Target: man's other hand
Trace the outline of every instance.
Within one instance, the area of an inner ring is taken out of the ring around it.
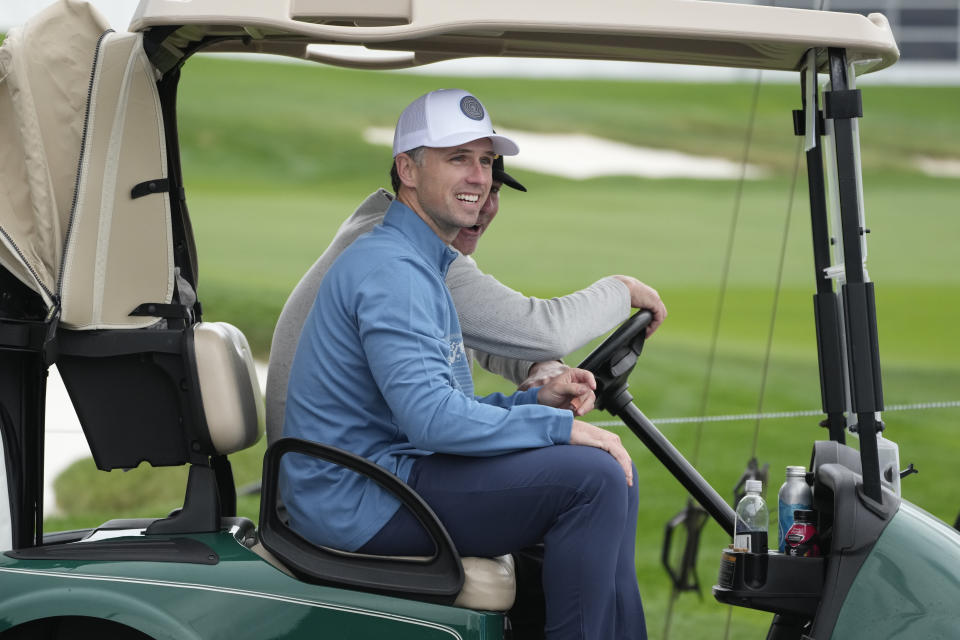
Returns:
[[[571,431],[570,444],[596,447],[608,452],[620,465],[624,471],[626,480],[628,485],[633,486],[633,473],[632,462],[618,435],[610,432],[586,422],[574,420]]]
[[[544,386],[553,378],[565,372],[571,368],[558,360],[552,360],[534,363],[529,369],[527,378],[523,380],[519,386],[519,390],[524,391],[534,387]]]
[[[596,382],[592,373],[583,369],[570,368],[547,381],[545,385],[540,388],[537,395],[538,404],[572,410],[576,416],[581,416],[593,409],[595,400],[594,391],[596,387]]]

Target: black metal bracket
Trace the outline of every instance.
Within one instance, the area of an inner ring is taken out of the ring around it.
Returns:
[[[209,532],[219,531],[220,523],[220,509],[216,475],[212,468],[195,464],[190,467],[183,507],[173,513],[170,517],[156,521],[145,530],[146,535]]]
[[[910,463],[907,468],[899,472],[899,476],[901,480],[913,474],[918,474],[919,470],[915,467],[914,463]]]
[[[217,455],[211,457],[211,467],[214,471],[218,492],[218,500],[220,507],[220,517],[236,517],[237,513],[237,491],[231,463],[226,455]]]
[[[802,109],[792,110],[794,134],[797,136],[802,136],[806,135],[806,122],[805,111]],[[825,130],[824,119],[824,115],[823,111],[818,109],[816,116],[816,136],[822,136]]]
[[[824,92],[824,102],[826,117],[833,120],[859,118],[863,116],[862,101],[861,93],[859,89],[848,89],[840,90],[837,89]]]

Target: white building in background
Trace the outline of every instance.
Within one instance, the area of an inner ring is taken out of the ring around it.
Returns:
[[[867,14],[876,12],[884,14],[890,23],[901,52],[901,61],[960,65],[960,0],[779,0],[775,2],[757,2],[753,4],[771,4],[801,8],[822,8],[830,10]]]

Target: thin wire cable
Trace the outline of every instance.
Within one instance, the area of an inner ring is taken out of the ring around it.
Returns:
[[[795,166],[791,189],[791,195],[788,204],[788,210],[784,241],[781,252],[781,262],[780,267],[781,271],[778,275],[778,284],[775,296],[770,329],[768,337],[767,353],[766,353],[757,413],[760,415],[764,396],[767,374],[767,369],[772,341],[773,329],[779,296],[780,280],[782,273],[783,257],[785,253],[785,244],[789,222],[798,170]],[[728,608],[724,634],[724,640],[729,640],[732,618],[733,605],[729,605]],[[751,460],[755,460],[759,433],[759,418],[755,424]],[[755,96],[759,93],[761,78],[758,74]],[[776,0],[772,0],[771,6],[776,6]],[[821,0],[820,5],[822,10],[824,0]],[[746,167],[746,156],[743,163]],[[702,422],[699,429],[702,433]],[[751,130],[753,119],[751,117]],[[701,415],[706,412],[702,410]]]
[[[756,415],[762,415],[776,323],[784,269],[785,259],[791,224],[793,207],[799,172],[802,139],[798,137],[795,159],[784,224],[771,313],[760,384]],[[756,418],[751,451],[751,459],[756,459],[760,428],[760,419]]]
[[[822,416],[822,409],[759,413],[733,414],[706,416],[672,417],[650,419],[656,425],[675,424],[708,423],[756,420],[783,419],[806,417]],[[951,401],[936,401],[921,403],[887,405],[884,409],[884,413],[903,411],[956,408],[960,408],[960,399]],[[46,429],[47,434],[73,434],[82,435],[82,431],[76,428],[72,429],[55,427]],[[627,426],[621,421],[597,421],[590,423],[595,426],[609,428],[623,427]]]
[[[665,618],[663,636],[662,635],[663,640],[669,640],[671,625],[672,627],[672,620],[675,604],[679,596],[679,592],[673,584],[670,596],[668,600]]]
[[[823,409],[812,409],[810,410],[803,410],[779,412],[770,412],[759,414],[732,414],[708,416],[672,417],[651,420],[655,425],[703,423],[775,419],[785,419],[803,417],[823,416]],[[937,401],[921,403],[888,405],[884,409],[884,413],[899,411],[907,411],[952,408],[960,408],[960,400],[953,401]],[[591,424],[600,427],[622,427],[626,425],[621,421],[598,421]]]
[[[733,606],[728,604],[724,636],[724,640],[729,640],[729,635],[732,617]]]
[[[722,315],[726,294],[742,199],[750,149],[751,148],[762,77],[762,71],[758,71],[753,94],[741,165],[741,173],[738,181],[723,267],[710,347],[706,368],[705,379],[700,404],[700,415],[706,414],[718,344]],[[692,459],[695,467],[698,461],[702,436],[702,424],[698,426]]]
[[[741,170],[736,190],[721,278],[721,282],[714,319],[713,329],[699,411],[701,416],[706,414],[718,344],[721,323],[731,267],[734,247],[738,226],[750,150],[751,149],[762,78],[762,71],[758,71],[753,93],[741,164]],[[704,424],[702,421],[698,423],[691,463],[696,467],[698,463]],[[671,606],[666,619],[664,637],[668,638],[671,625],[673,611]],[[730,618],[728,612],[727,627],[725,635],[729,633]],[[670,597],[675,598],[676,590],[675,584]]]

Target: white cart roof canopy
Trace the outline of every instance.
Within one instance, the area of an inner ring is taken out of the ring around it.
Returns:
[[[39,294],[48,309],[59,304],[64,325],[73,328],[142,327],[158,321],[136,312],[145,303],[170,304],[174,287],[170,204],[164,131],[155,71],[167,72],[198,48],[273,53],[342,65],[381,68],[412,66],[459,57],[504,56],[643,61],[798,71],[807,51],[816,49],[819,63],[825,65],[828,47],[842,48],[860,73],[890,66],[899,54],[885,17],[688,0],[557,0],[547,4],[526,0],[485,0],[470,3],[447,0],[142,0],[127,33],[107,32],[107,24],[91,6],[79,0],[60,0],[9,33],[0,50],[0,265]],[[349,44],[409,54],[404,58],[364,59],[319,55],[310,44]]]
[[[487,0],[472,2],[446,0],[151,0],[142,0],[128,29],[135,31],[175,26],[174,37],[163,39],[163,54],[176,59],[179,48],[206,37],[224,37],[217,49],[274,53],[337,64],[385,68],[416,65],[452,58],[483,56],[539,57],[639,61],[785,70],[797,70],[807,49],[844,48],[861,73],[887,67],[897,61],[899,53],[886,18],[879,14],[863,15],[693,0],[555,0],[547,4],[530,0]],[[410,58],[397,63],[395,56],[382,62],[322,56],[307,49],[308,44],[352,44],[374,49],[411,52]]]

